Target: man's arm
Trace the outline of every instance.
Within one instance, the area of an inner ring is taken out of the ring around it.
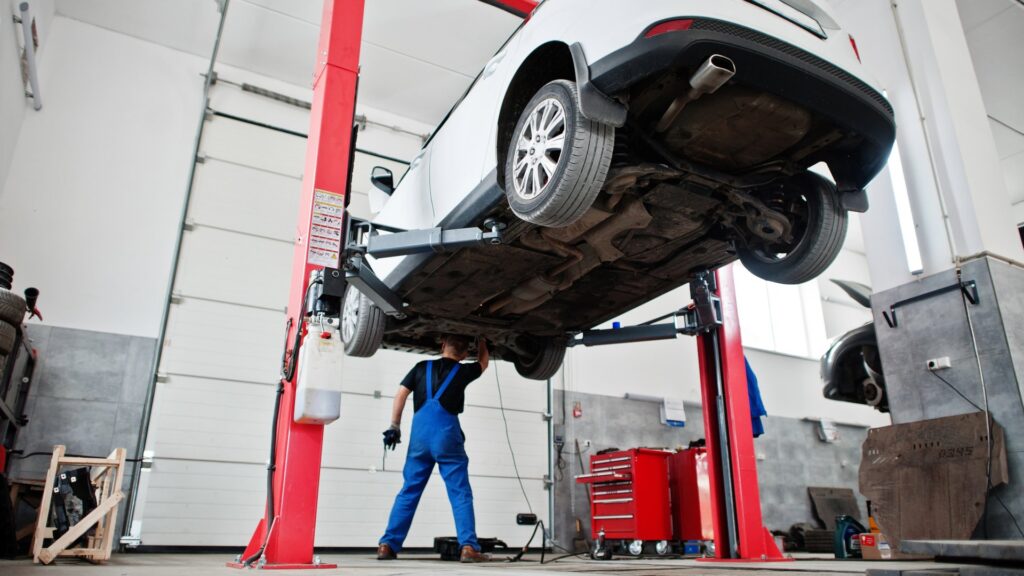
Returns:
[[[487,346],[485,338],[480,338],[477,345],[478,353],[478,359],[481,369],[481,373],[487,370],[489,363],[489,350]]]
[[[400,428],[403,413],[408,397],[412,391],[410,389],[403,386],[399,386],[394,398],[392,411],[391,426],[396,429]]]

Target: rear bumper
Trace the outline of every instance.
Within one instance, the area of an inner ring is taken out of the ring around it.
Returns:
[[[590,65],[590,78],[596,88],[611,96],[621,95],[640,82],[677,69],[693,70],[712,54],[729,56],[737,65],[735,81],[780,96],[831,120],[837,125],[860,136],[862,141],[856,146],[834,151],[827,160],[840,188],[851,191],[863,188],[884,166],[895,137],[895,125],[892,107],[882,94],[855,76],[823,59],[797,47],[757,31],[720,20],[696,18],[688,30],[665,33],[649,38],[642,37]]]

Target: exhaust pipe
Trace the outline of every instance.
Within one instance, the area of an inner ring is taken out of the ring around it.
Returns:
[[[665,111],[655,128],[656,132],[664,132],[670,127],[687,104],[705,95],[716,91],[735,75],[736,69],[734,62],[726,56],[716,54],[709,57],[696,71],[691,77],[689,81],[691,88],[687,93],[676,98]]]

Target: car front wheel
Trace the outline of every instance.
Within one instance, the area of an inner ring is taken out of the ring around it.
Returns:
[[[536,380],[546,380],[554,376],[562,365],[566,350],[566,340],[562,338],[545,338],[535,341],[531,352],[518,354],[513,362],[518,373],[525,378]]]
[[[793,229],[787,238],[773,241],[753,240],[739,247],[739,256],[745,267],[753,274],[765,280],[785,284],[800,284],[816,278],[830,266],[843,246],[848,223],[848,213],[842,208],[836,186],[816,173],[807,172],[797,175],[782,184],[769,200],[769,205],[789,217]]]
[[[587,119],[580,113],[576,83],[565,80],[557,80],[544,85],[530,100],[516,125],[506,158],[505,173],[505,190],[510,207],[517,216],[532,224],[548,227],[565,227],[579,219],[591,206],[602,188],[610,165],[614,144],[614,127]]]
[[[346,355],[357,357],[369,357],[374,355],[381,345],[386,321],[384,313],[366,296],[360,292],[352,285],[348,285],[346,289],[342,307],[341,324],[341,335]]]

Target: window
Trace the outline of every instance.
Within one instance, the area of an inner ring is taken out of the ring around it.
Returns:
[[[738,263],[733,267],[735,280],[740,326],[744,345],[772,352],[817,359],[825,350],[827,345],[824,319],[817,279],[801,285],[787,285],[771,283],[754,276]]]

